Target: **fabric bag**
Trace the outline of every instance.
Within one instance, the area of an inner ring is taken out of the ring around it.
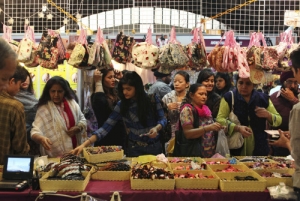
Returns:
[[[230,151],[229,150],[227,138],[225,134],[224,129],[220,129],[222,130],[219,130],[218,134],[218,138],[216,148],[216,153],[218,153],[223,156],[226,157],[227,154],[230,154]]]
[[[200,157],[201,155],[201,138],[191,139],[187,139],[185,136],[182,128],[180,124],[179,126],[179,130],[177,131],[175,131],[175,142],[173,156],[178,157]],[[198,113],[197,115],[195,109],[191,110],[193,111],[194,122],[193,124],[194,128],[198,128],[199,126],[199,120]]]
[[[35,42],[34,33],[33,29],[29,26],[28,26],[25,33],[25,37],[20,41],[17,52],[18,56],[17,60],[20,62],[25,62],[29,60],[30,60],[31,55],[33,46]]]
[[[232,135],[228,136],[227,135],[227,140],[229,149],[237,149],[242,147],[244,142],[244,139],[241,133],[239,132],[233,132]],[[234,96],[232,91],[230,91],[230,92],[232,96],[232,106],[231,111],[228,118],[230,122],[237,124],[235,125],[240,125],[240,123],[237,116],[235,115],[233,111],[234,111]],[[228,127],[229,129],[229,126]]]

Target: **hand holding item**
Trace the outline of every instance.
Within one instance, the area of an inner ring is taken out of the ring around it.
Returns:
[[[216,122],[214,123],[204,127],[203,125],[203,127],[205,131],[218,131],[222,129],[223,129],[223,127],[220,123]]]
[[[178,108],[178,103],[174,102],[175,103],[168,103],[167,106],[169,110],[177,110]]]
[[[290,150],[290,145],[289,132],[287,131],[283,131],[279,129],[280,136],[278,140],[270,141],[269,142],[270,145],[280,147],[286,148]]]
[[[81,131],[80,127],[79,126],[75,126],[71,128],[67,131],[66,132],[70,138],[71,137],[72,137]]]
[[[246,138],[252,135],[253,133],[251,129],[249,127],[245,126],[238,126],[238,133],[239,131],[242,135],[242,136]]]
[[[51,150],[51,147],[52,143],[49,138],[45,137],[43,137],[40,142],[40,144],[45,148],[43,149],[50,150]]]
[[[269,118],[271,115],[265,108],[259,107],[256,106],[255,111],[256,115],[261,118]]]
[[[282,88],[280,92],[280,95],[286,99],[290,101],[292,101],[297,98],[294,96],[293,90],[292,92],[289,88]]]
[[[152,130],[151,128],[148,134],[149,139],[150,138],[154,138],[158,135],[158,131],[157,127],[153,127]]]
[[[92,77],[94,77],[94,81],[95,83],[100,82],[102,83],[102,74],[97,68],[94,72],[94,76]]]

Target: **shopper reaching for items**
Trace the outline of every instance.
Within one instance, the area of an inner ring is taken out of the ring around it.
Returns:
[[[79,144],[81,144],[81,136],[86,130],[86,120],[79,106],[73,98],[72,94],[66,80],[59,76],[53,76],[46,84],[42,94],[38,102],[38,108],[31,132],[31,138],[40,145],[41,155],[47,155],[50,157],[58,157],[63,155],[64,153],[69,152]]]
[[[72,151],[73,154],[80,154],[84,148],[97,141],[101,141],[116,125],[116,121],[123,120],[127,131],[127,156],[132,157],[137,157],[137,156],[150,154],[155,155],[162,153],[162,146],[159,137],[159,131],[167,124],[161,104],[159,100],[156,96],[156,113],[151,107],[150,97],[145,93],[143,83],[141,77],[134,71],[128,71],[120,80],[118,87],[118,93],[121,101],[119,101],[115,108],[101,128],[94,132],[92,136],[82,144]],[[149,135],[139,135],[149,133]]]

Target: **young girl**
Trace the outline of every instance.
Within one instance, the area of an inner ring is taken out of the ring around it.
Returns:
[[[189,75],[187,72],[183,71],[179,71],[175,74],[173,84],[174,82],[174,89],[163,97],[162,100],[165,106],[167,107],[168,111],[168,117],[170,120],[171,125],[172,123],[172,136],[171,140],[167,143],[166,144],[166,151],[169,155],[173,153],[174,145],[174,140],[177,123],[179,119],[180,110],[180,106],[183,99],[186,95],[186,93],[189,87]]]
[[[116,124],[116,122],[123,119],[127,132],[127,156],[132,157],[137,157],[137,156],[150,154],[155,155],[162,153],[162,146],[159,139],[159,132],[166,124],[166,120],[161,104],[157,97],[155,97],[157,103],[156,108],[157,112],[152,111],[150,99],[145,92],[141,77],[135,71],[128,71],[121,79],[118,85],[118,93],[121,101],[119,101],[111,114],[101,128],[94,132],[92,136],[89,139],[72,151],[73,154],[79,154],[83,148],[97,141],[101,141],[111,130]]]
[[[207,98],[207,94],[206,87],[202,85],[197,83],[190,86],[190,88],[186,96],[186,100],[182,103],[180,115],[179,127],[182,132],[184,141],[181,141],[182,145],[187,145],[187,150],[184,150],[183,146],[181,146],[180,153],[176,153],[176,144],[175,147],[174,154],[181,156],[188,154],[192,156],[197,156],[202,157],[209,158],[215,154],[216,143],[216,139],[214,131],[218,131],[222,128],[221,124],[216,122],[214,123],[210,109],[205,105]]]

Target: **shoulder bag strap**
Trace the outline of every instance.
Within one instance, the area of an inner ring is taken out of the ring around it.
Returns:
[[[230,91],[232,96],[232,106],[231,111],[235,110],[234,109],[234,98],[233,91]]]

